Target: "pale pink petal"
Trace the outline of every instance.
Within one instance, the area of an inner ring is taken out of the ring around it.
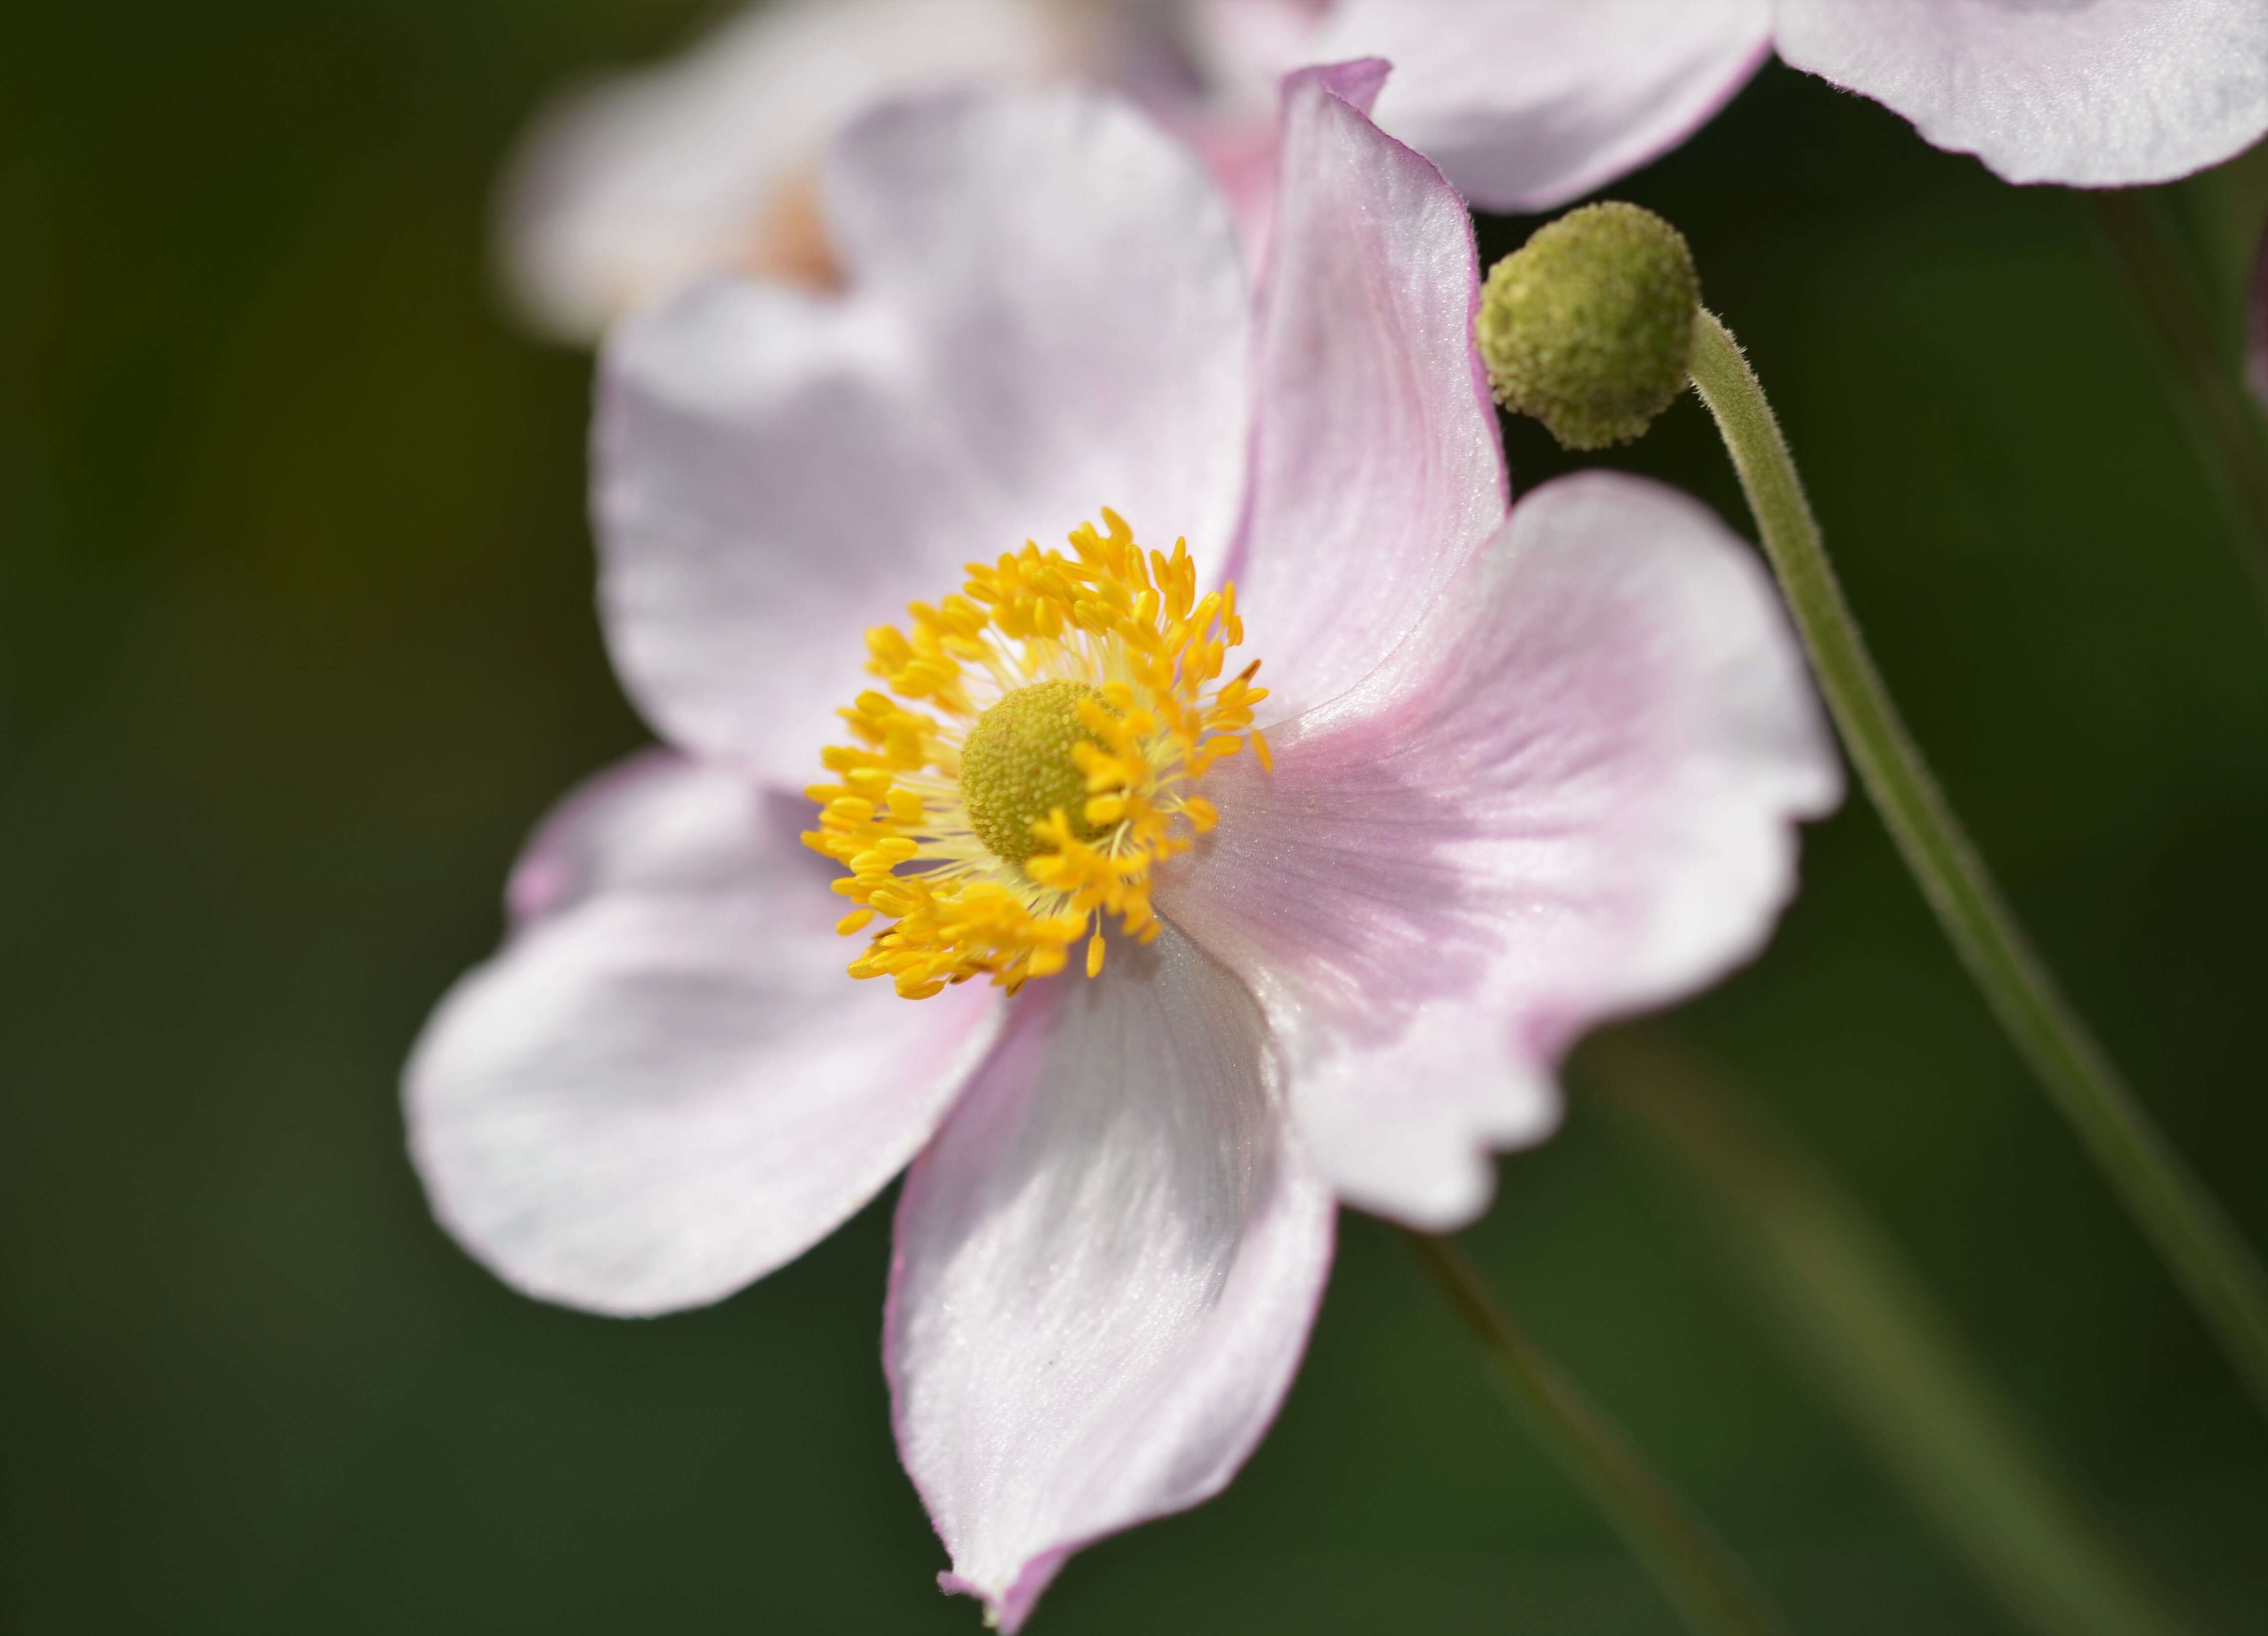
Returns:
[[[1478,278],[1469,214],[1432,165],[1378,130],[1359,108],[1376,92],[1383,64],[1355,63],[1295,75],[1285,84],[1281,185],[1261,309],[1251,504],[1235,576],[1248,633],[1245,653],[1263,659],[1273,715],[1321,702],[1359,681],[1418,623],[1444,585],[1503,518],[1507,487],[1498,426],[1471,340]]]
[[[2268,0],[1778,0],[1778,48],[1787,62],[1889,106],[1937,147],[1974,154],[2010,181],[2108,187],[2157,182],[2186,174],[2240,152],[2268,130]]]
[[[987,97],[940,96],[887,107],[854,125],[838,145],[827,181],[834,229],[853,282],[845,300],[746,284],[716,283],[619,329],[605,357],[595,459],[604,614],[618,668],[641,708],[673,741],[800,784],[838,726],[831,712],[865,687],[863,629],[959,589],[963,563],[1062,536],[1108,505],[1167,548],[1178,534],[1215,565],[1224,557],[1242,488],[1248,289],[1228,210],[1192,154],[1123,103],[1070,91]]]
[[[459,982],[426,1027],[405,1076],[411,1149],[438,1219],[468,1250],[514,1288],[549,1300],[612,1314],[644,1315],[718,1300],[801,1253],[874,1195],[921,1146],[990,1043],[999,1016],[991,991],[968,987],[917,1004],[843,971],[855,947],[831,932],[843,903],[826,889],[830,869],[794,840],[794,814],[733,774],[673,757],[647,756],[590,785],[541,829],[512,887],[522,923],[503,952]]]
[[[1225,117],[1217,112],[1202,109],[1196,112],[1184,111],[1169,122],[1169,128],[1197,153],[1229,204],[1236,221],[1249,267],[1264,266],[1276,194],[1278,132],[1274,116]]]
[[[983,1598],[1002,1628],[1013,1632],[1069,1553],[1101,1535],[1195,1504],[1223,1487],[1263,1434],[1297,1367],[1331,1258],[1334,1202],[1290,1142],[1276,1094],[1263,1023],[1242,984],[1170,931],[1150,949],[1116,945],[1101,979],[1053,978],[1018,998],[1002,1045],[909,1176],[901,1202],[884,1347],[901,1452],[953,1559],[946,1586]]]
[[[737,14],[674,62],[572,90],[534,122],[506,173],[499,201],[499,257],[511,291],[531,323],[562,338],[592,341],[624,313],[714,271],[774,266],[800,247],[766,242],[795,222],[784,205],[806,181],[838,126],[887,95],[970,77],[1012,81],[1034,79],[1065,65],[1071,53],[1063,11],[1042,0],[776,0]]]
[[[1280,1041],[1294,1116],[1318,1163],[1347,1199],[1429,1229],[1458,1226],[1484,1208],[1492,1183],[1488,1149],[1539,1139],[1558,1115],[1552,1066],[1583,1029],[1602,1019],[1690,994],[1756,952],[1795,883],[1795,820],[1827,812],[1839,797],[1839,767],[1772,585],[1746,545],[1696,501],[1641,479],[1597,471],[1557,480],[1522,499],[1502,533],[1451,586],[1429,624],[1363,686],[1277,733],[1273,776],[1237,756],[1205,780],[1221,816],[1216,835],[1159,880],[1160,912],[1251,983]]]
[[[1769,55],[1771,0],[1340,0],[1311,47],[1315,62],[1371,55],[1391,61],[1395,71],[1375,109],[1381,128],[1427,156],[1480,209],[1528,211],[1553,209],[1634,170],[1681,142],[1729,99]]]

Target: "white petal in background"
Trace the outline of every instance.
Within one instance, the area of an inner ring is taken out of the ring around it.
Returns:
[[[799,785],[839,726],[832,712],[866,685],[863,629],[959,589],[963,563],[1062,537],[1107,505],[1121,511],[1148,542],[1167,547],[1182,534],[1210,564],[1223,559],[1242,494],[1249,296],[1227,207],[1189,151],[1116,99],[1065,91],[992,97],[942,95],[891,106],[855,124],[839,143],[827,176],[831,218],[851,284],[841,300],[751,284],[718,282],[619,328],[603,359],[595,476],[605,623],[619,670],[641,709],[673,741]]]
[[[1381,64],[1355,63],[1295,75],[1285,89],[1280,192],[1263,295],[1250,507],[1235,572],[1248,637],[1244,656],[1262,659],[1271,719],[1327,699],[1361,679],[1421,619],[1440,589],[1503,518],[1507,491],[1498,424],[1470,343],[1478,277],[1469,215],[1434,166],[1379,131],[1360,108],[1376,91]]]
[[[854,947],[833,934],[829,868],[794,840],[798,814],[725,771],[652,755],[601,777],[544,826],[513,881],[522,924],[502,952],[459,982],[426,1027],[405,1077],[412,1153],[438,1218],[468,1250],[512,1286],[537,1297],[615,1315],[647,1315],[719,1299],[800,1254],[873,1196],[920,1148],[988,1047],[998,1021],[997,993],[973,984],[917,1005],[843,972]]]
[[[901,1452],[953,1559],[946,1586],[975,1595],[1012,1632],[1068,1554],[1097,1537],[1194,1504],[1219,1490],[1249,1454],[1275,1413],[1300,1358],[1332,1255],[1334,1202],[1290,1143],[1267,1060],[1264,1026],[1244,985],[1171,932],[1148,950],[1116,945],[1099,981],[1059,977],[1024,991],[998,1051],[909,1176],[901,1201],[885,1347]]]
[[[1756,953],[1795,886],[1796,820],[1826,813],[1840,796],[1840,770],[1793,634],[1755,553],[1697,501],[1619,473],[1562,478],[1530,494],[1446,595],[1425,629],[1365,685],[1278,733],[1272,777],[1238,756],[1206,779],[1221,822],[1211,840],[1159,879],[1160,912],[1251,983],[1282,1043],[1293,1116],[1319,1165],[1348,1200],[1432,1230],[1460,1225],[1484,1209],[1492,1186],[1489,1149],[1539,1139],[1557,1121],[1556,1060],[1590,1024],[1689,995]]]
[[[2170,181],[2236,154],[2268,130],[2268,0],[1778,0],[1778,47],[1786,62],[1889,105],[1936,146],[1974,154],[2007,181],[2105,187]]]
[[[564,339],[594,341],[612,321],[716,270],[798,271],[825,248],[811,239],[809,183],[836,128],[883,96],[972,77],[1003,83],[1035,79],[1067,67],[1071,44],[1062,10],[1045,0],[778,0],[742,11],[669,63],[569,92],[533,124],[504,181],[498,227],[500,260],[516,301],[531,323]]]
[[[1381,128],[1432,158],[1474,205],[1485,210],[1533,211],[1554,209],[1636,169],[1680,143],[1731,99],[1770,54],[1770,0],[1341,0],[1309,45],[1313,62],[1374,55],[1392,62],[1395,70],[1374,109]]]

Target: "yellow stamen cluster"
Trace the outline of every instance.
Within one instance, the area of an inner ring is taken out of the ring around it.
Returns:
[[[1213,764],[1250,743],[1264,768],[1269,750],[1251,716],[1266,690],[1251,685],[1258,661],[1221,683],[1224,657],[1243,637],[1232,584],[1198,598],[1187,543],[1145,554],[1122,518],[1105,508],[1103,533],[1085,523],[1067,536],[1073,556],[1031,545],[990,565],[968,564],[962,593],[909,607],[910,631],[883,626],[868,631],[869,670],[884,682],[841,711],[853,742],[825,748],[821,762],[835,780],[808,789],[821,814],[804,842],[850,871],[833,888],[855,904],[837,926],[847,936],[887,920],[848,969],[854,977],[891,976],[900,995],[919,999],[982,973],[1010,991],[1063,969],[1083,935],[1088,976],[1102,968],[1106,915],[1141,942],[1159,935],[1150,900],[1152,866],[1188,849],[1218,814],[1192,788]],[[1008,858],[979,836],[962,784],[964,749],[990,719],[978,750],[983,826],[1000,841],[1005,822],[1029,830],[1028,855]]]

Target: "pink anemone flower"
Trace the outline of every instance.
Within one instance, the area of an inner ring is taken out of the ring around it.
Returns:
[[[800,1254],[910,1165],[897,1205],[882,1345],[898,1446],[966,1590],[1010,1632],[1081,1544],[1217,1492],[1256,1445],[1294,1374],[1329,1269],[1339,1199],[1430,1230],[1455,1227],[1485,1207],[1494,1150],[1540,1141],[1559,1113],[1553,1065],[1591,1023],[1692,993],[1756,951],[1794,886],[1796,823],[1839,799],[1839,768],[1771,586],[1745,546],[1701,505],[1650,482],[1603,471],[1557,480],[1510,508],[1497,424],[1470,340],[1478,286],[1469,218],[1453,188],[1366,116],[1385,69],[1373,62],[1299,74],[1285,87],[1278,226],[1256,306],[1227,206],[1189,154],[1128,106],[1073,91],[931,96],[873,112],[834,147],[824,187],[849,279],[841,296],[725,280],[627,324],[605,353],[596,457],[604,623],[622,677],[667,745],[596,779],[542,824],[511,880],[509,936],[438,1008],[406,1075],[412,1151],[440,1220],[518,1290],[605,1314],[652,1315],[720,1299]],[[1178,544],[1145,550],[1106,504]]]

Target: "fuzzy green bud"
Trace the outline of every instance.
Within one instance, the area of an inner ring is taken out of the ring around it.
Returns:
[[[1673,225],[1652,212],[1627,203],[1608,202],[1582,207],[1546,225],[1491,269],[1484,287],[1475,335],[1497,399],[1505,407],[1542,420],[1563,446],[1584,451],[1636,439],[1684,387],[1701,291],[1687,242]]]

